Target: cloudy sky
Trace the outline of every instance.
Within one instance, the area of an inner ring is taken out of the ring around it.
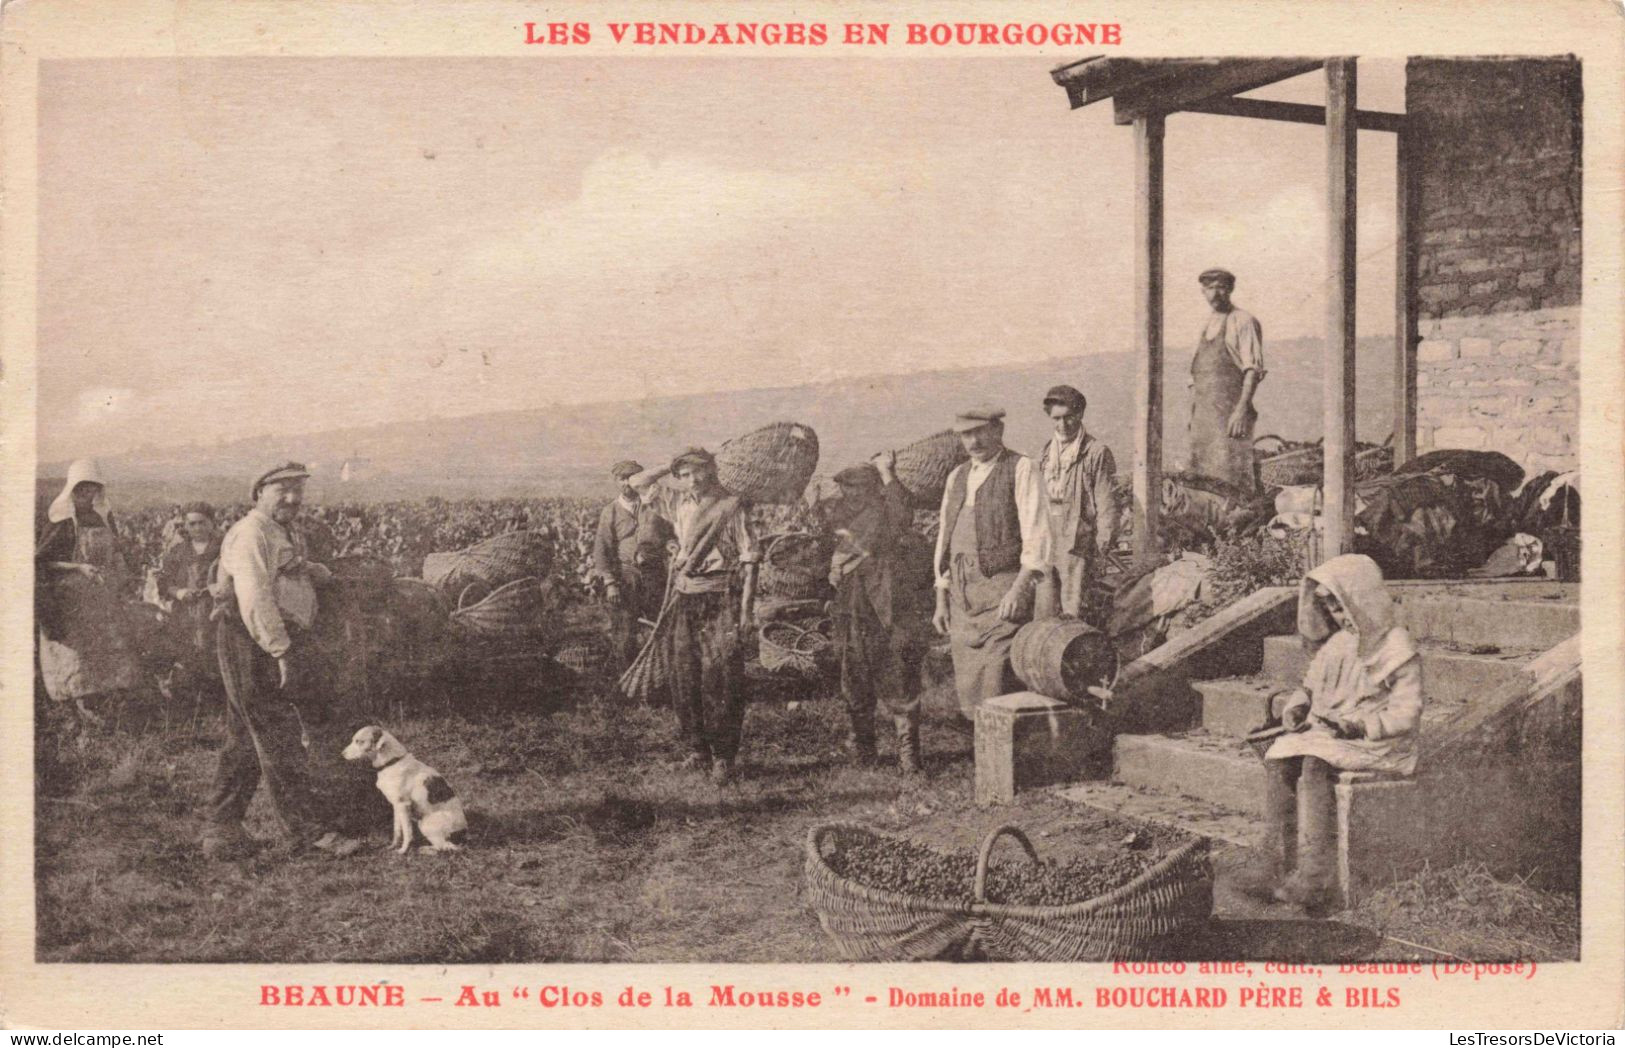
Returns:
[[[1106,352],[1132,346],[1132,131],[1112,124],[1109,104],[1071,112],[1044,59],[558,59],[235,59],[61,61],[42,64],[40,102],[39,430],[41,459],[404,419]],[[1171,359],[1181,359],[1204,312],[1193,275],[1211,264],[1239,274],[1238,302],[1261,317],[1268,340],[1323,331],[1325,141],[1320,128],[1180,114],[1168,122],[1167,315]],[[1360,333],[1392,332],[1393,146],[1390,135],[1361,134]],[[1401,65],[1367,61],[1360,70],[1363,108],[1403,109]],[[1322,102],[1324,80],[1313,73],[1258,96]]]

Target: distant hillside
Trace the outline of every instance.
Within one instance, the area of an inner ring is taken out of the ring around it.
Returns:
[[[1038,402],[1047,388],[1062,381],[1080,387],[1089,398],[1087,426],[1113,448],[1123,472],[1133,463],[1135,356],[1129,352],[1054,359],[1020,366],[931,371],[798,386],[400,422],[297,436],[257,436],[209,447],[146,448],[100,458],[126,504],[243,494],[248,480],[274,462],[294,457],[312,466],[321,496],[331,499],[516,494],[589,494],[609,491],[606,467],[624,456],[654,464],[689,443],[714,447],[729,437],[774,420],[795,420],[814,426],[822,442],[821,470],[826,472],[941,429],[961,405],[987,401],[1008,408],[1007,442],[1023,451],[1037,451],[1049,429]],[[1320,341],[1304,339],[1267,345],[1269,373],[1258,394],[1259,434],[1272,432],[1296,440],[1320,436],[1322,395]],[[1359,421],[1360,439],[1382,440],[1391,428],[1391,339],[1360,340]],[[1165,413],[1166,459],[1176,465],[1184,452],[1189,405],[1187,383],[1191,347],[1180,344],[1169,347]],[[61,477],[66,463],[41,463],[41,477]],[[339,480],[344,462],[351,461],[350,480]]]

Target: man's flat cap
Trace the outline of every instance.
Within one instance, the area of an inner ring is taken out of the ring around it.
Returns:
[[[978,406],[961,411],[956,417],[952,428],[957,432],[962,433],[972,431],[993,423],[1002,423],[1006,414],[1005,409],[985,406]]]
[[[251,501],[257,501],[262,490],[266,485],[310,478],[310,474],[302,463],[288,462],[270,469],[255,479],[251,491]]]
[[[644,468],[634,460],[624,460],[615,464],[611,469],[611,474],[615,479],[624,481],[642,472]]]
[[[699,447],[692,447],[680,453],[672,460],[670,469],[674,473],[680,469],[698,466],[715,467],[715,457],[711,452]]]
[[[1199,285],[1222,284],[1231,288],[1235,287],[1236,281],[1234,274],[1224,268],[1211,268],[1202,272],[1198,278]]]
[[[1087,400],[1084,394],[1073,386],[1063,384],[1051,388],[1046,394],[1043,400],[1043,405],[1047,408],[1052,405],[1061,404],[1076,412],[1083,412],[1087,405]]]

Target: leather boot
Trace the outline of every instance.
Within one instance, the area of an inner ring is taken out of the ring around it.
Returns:
[[[1265,797],[1266,834],[1262,846],[1256,850],[1238,878],[1238,888],[1247,895],[1266,900],[1271,899],[1294,866],[1297,852],[1298,820],[1297,783],[1300,761],[1290,759],[1265,761],[1266,788]]]
[[[921,774],[920,730],[917,717],[907,716],[893,717],[897,740],[899,769],[903,775],[910,776]]]
[[[1337,895],[1335,881],[1337,838],[1335,783],[1338,771],[1325,761],[1312,757],[1304,757],[1298,783],[1298,867],[1274,895],[1278,900],[1299,905],[1312,916],[1324,914],[1334,908]]]

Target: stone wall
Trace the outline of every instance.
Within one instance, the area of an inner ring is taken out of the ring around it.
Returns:
[[[1580,83],[1578,63],[1570,59],[1412,59],[1407,66],[1407,105],[1417,145],[1420,239],[1419,259],[1418,444],[1422,451],[1451,446],[1504,451],[1531,472],[1577,466],[1580,269]]]

